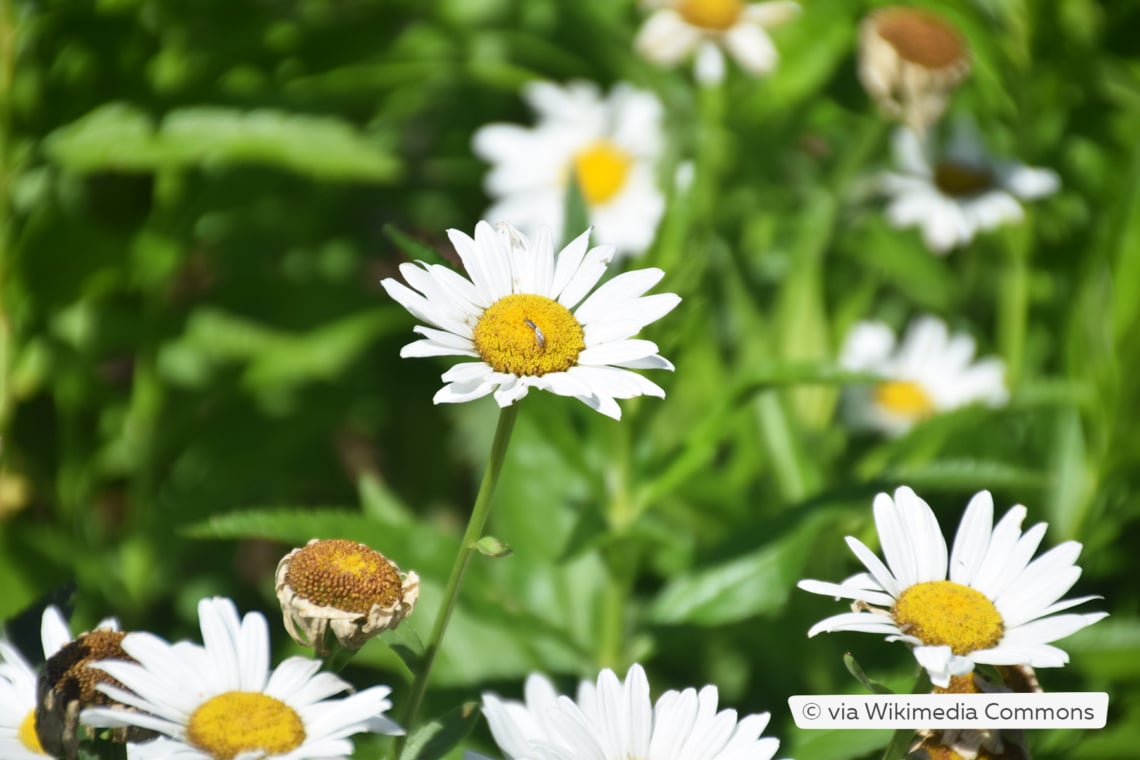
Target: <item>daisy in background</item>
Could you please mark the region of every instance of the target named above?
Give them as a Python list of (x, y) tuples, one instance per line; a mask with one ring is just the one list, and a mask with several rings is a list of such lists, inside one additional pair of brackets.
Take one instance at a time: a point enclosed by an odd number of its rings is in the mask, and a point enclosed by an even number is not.
[(623, 684), (612, 670), (602, 670), (595, 684), (585, 681), (580, 684), (576, 701), (557, 694), (549, 679), (533, 673), (525, 684), (525, 703), (503, 700), (491, 693), (483, 694), (483, 711), (497, 744), (509, 760), (565, 760), (569, 758), (591, 758), (595, 760), (675, 760), (679, 758), (699, 758), (703, 760), (771, 760), (779, 745), (777, 738), (760, 737), (769, 720), (769, 713), (749, 715), (738, 720), (734, 709), (718, 710), (718, 688), (709, 684), (700, 690), (667, 691), (652, 705), (645, 672), (637, 663), (630, 668)]
[(860, 29), (858, 74), (865, 90), (887, 115), (899, 120), (922, 135), (941, 118), (951, 93), (966, 77), (970, 70), (970, 51), (959, 30), (945, 18), (926, 9), (907, 6), (890, 6), (873, 11), (862, 22)]
[(992, 497), (987, 490), (973, 496), (962, 518), (950, 555), (934, 512), (908, 487), (899, 487), (893, 497), (880, 493), (873, 502), (875, 521), (885, 563), (856, 538), (847, 536), (847, 544), (868, 570), (838, 583), (802, 579), (797, 586), (812, 593), (854, 600), (853, 611), (829, 617), (812, 626), (807, 635), (838, 631), (856, 631), (887, 634), (887, 640), (907, 642), (936, 687), (946, 687), (953, 676), (970, 673), (976, 664), (1060, 667), (1068, 662), (1068, 654), (1050, 644), (1104, 618), (1108, 613), (1056, 614), (1099, 597), (1088, 596), (1058, 601), (1078, 580), (1081, 570), (1075, 563), (1082, 545), (1068, 540), (1031, 561), (1045, 534), (1046, 523), (1037, 523), (1023, 534), (1020, 527), (1027, 513), (1025, 506), (1015, 505), (994, 526)]
[(681, 300), (675, 293), (643, 295), (665, 275), (660, 269), (650, 268), (622, 273), (595, 289), (613, 256), (613, 246), (588, 247), (589, 231), (581, 234), (555, 256), (550, 231), (543, 229), (533, 242), (508, 224), (477, 223), (474, 239), (456, 230), (447, 231), (470, 280), (447, 267), (419, 262), (399, 265), (406, 285), (390, 277), (381, 283), (389, 295), (425, 324), (412, 329), (423, 337), (401, 349), (402, 358), (445, 355), (473, 357), (474, 361), (457, 364), (441, 376), (446, 385), (434, 396), (435, 403), (461, 403), (492, 394), (501, 408), (513, 404), (534, 388), (577, 399), (603, 414), (619, 420), (621, 412), (615, 400), (644, 395), (664, 397), (663, 389), (630, 369), (674, 369), (672, 364), (658, 354), (656, 343), (633, 338), (643, 327), (670, 312)]
[[(0, 639), (0, 756), (6, 760), (40, 760), (49, 756), (42, 746), (37, 729), (37, 673), (17, 650), (7, 641)], [(57, 607), (49, 606), (44, 611), (41, 620), (41, 645), (45, 660), (49, 660), (73, 641), (69, 627)], [(118, 631), (118, 622), (111, 617), (100, 622), (95, 631), (85, 636), (113, 634)]]
[(789, 20), (800, 12), (798, 3), (782, 0), (748, 4), (740, 0), (644, 0), (642, 4), (654, 10), (641, 27), (635, 41), (635, 47), (647, 60), (670, 67), (695, 54), (694, 70), (697, 80), (704, 84), (716, 84), (723, 79), (725, 66), (722, 48), (749, 74), (757, 76), (772, 73), (778, 62), (778, 53), (766, 30)]
[(334, 674), (320, 671), (321, 661), (292, 656), (270, 671), (268, 629), (264, 615), (249, 612), (240, 620), (234, 603), (225, 597), (200, 600), (198, 609), (204, 647), (187, 642), (171, 644), (149, 633), (130, 633), (123, 639), (123, 647), (137, 663), (106, 661), (94, 665), (115, 678), (124, 688), (103, 683), (99, 688), (117, 700), (138, 709), (138, 713), (97, 707), (83, 711), (83, 721), (96, 726), (136, 726), (152, 730), (164, 736), (139, 747), (138, 758), (176, 758), (180, 760), (231, 760), (239, 758), (294, 760), (347, 757), (354, 751), (350, 735), (363, 732), (399, 734), (403, 731), (384, 714), (390, 707), (388, 686), (375, 686), (338, 699), (332, 696), (352, 689), (349, 684)]
[(1055, 193), (1059, 187), (1058, 175), (1051, 170), (1030, 167), (1011, 161), (995, 159), (987, 153), (974, 126), (965, 120), (955, 124), (946, 149), (939, 153), (931, 137), (924, 139), (909, 129), (901, 128), (894, 134), (893, 151), (899, 171), (883, 173), (878, 180), (879, 189), (890, 197), (886, 211), (887, 221), (896, 228), (919, 227), (925, 244), (934, 253), (947, 254), (954, 248), (972, 241), (976, 233), (1019, 221), (1024, 217), (1020, 202), (1041, 198)]
[(640, 255), (651, 244), (664, 210), (664, 199), (655, 179), (663, 147), (662, 106), (655, 96), (619, 82), (605, 98), (591, 82), (575, 82), (562, 87), (545, 81), (528, 84), (522, 94), (538, 115), (534, 128), (508, 124), (489, 124), (477, 130), (472, 140), (475, 154), (494, 165), (485, 180), (486, 191), (496, 200), (484, 216), (493, 221), (506, 221), (533, 237), (544, 227), (563, 233), (567, 189), (575, 179), (585, 202), (589, 219), (600, 241), (612, 245), (620, 255)]
[(900, 346), (890, 326), (878, 321), (860, 322), (847, 334), (839, 360), (844, 369), (878, 374), (885, 379), (875, 384), (848, 388), (846, 410), (855, 426), (878, 430), (893, 436), (901, 435), (923, 420), (938, 413), (977, 403), (995, 407), (1005, 404), (1009, 396), (1004, 379), (1004, 364), (997, 356), (975, 360), (976, 345), (972, 337), (963, 333), (950, 334), (945, 322), (931, 316), (922, 316), (911, 322)]

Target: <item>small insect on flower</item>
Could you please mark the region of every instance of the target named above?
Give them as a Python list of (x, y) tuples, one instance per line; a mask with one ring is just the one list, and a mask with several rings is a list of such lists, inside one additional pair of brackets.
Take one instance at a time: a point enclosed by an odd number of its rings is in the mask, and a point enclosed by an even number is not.
[(534, 331), (536, 340), (540, 348), (545, 349), (546, 345), (546, 341), (545, 336), (540, 328), (529, 318), (525, 318), (524, 322)]

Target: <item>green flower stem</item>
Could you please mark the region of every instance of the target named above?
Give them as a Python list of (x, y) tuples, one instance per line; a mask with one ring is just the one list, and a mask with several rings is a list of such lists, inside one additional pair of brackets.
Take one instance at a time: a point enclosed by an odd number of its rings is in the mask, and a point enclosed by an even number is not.
[[(608, 571), (607, 585), (603, 592), (598, 641), (597, 659), (600, 666), (620, 670), (624, 665), (624, 647), (626, 640), (628, 601), (637, 569), (634, 547), (626, 545), (625, 535), (638, 517), (638, 505), (634, 503), (631, 490), (631, 453), (632, 449), (631, 414), (627, 414), (626, 419), (616, 426), (611, 467), (607, 478), (611, 484), (606, 517), (609, 528), (618, 539), (604, 552)], [(628, 412), (633, 413), (635, 405), (631, 405)]]
[[(492, 497), (498, 480), (518, 411), (518, 403), (501, 409), (491, 449), (489, 461), (445, 589), (442, 604), (437, 614), (430, 637), (415, 676), (411, 691), (411, 695), (403, 716), (403, 726), (410, 734), (425, 693), (431, 669), (457, 602), (465, 573), (490, 512)], [(395, 744), (395, 756), (399, 757), (407, 734)]]
[[(1003, 287), (999, 289), (998, 310), (1000, 344), (1006, 363), (1006, 383), (1012, 389), (1019, 380), (1023, 365), (1030, 301), (1029, 235), (1022, 230), (1011, 230), (1005, 235), (1004, 246), (1006, 257)], [(1028, 219), (1024, 224), (1028, 227)]]

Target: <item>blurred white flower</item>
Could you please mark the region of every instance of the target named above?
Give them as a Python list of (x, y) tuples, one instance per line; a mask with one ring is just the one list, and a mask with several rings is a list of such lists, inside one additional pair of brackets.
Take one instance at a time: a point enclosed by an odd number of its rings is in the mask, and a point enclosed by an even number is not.
[(970, 51), (957, 28), (946, 19), (926, 9), (907, 6), (891, 6), (872, 11), (860, 26), (859, 77), (868, 93), (885, 112), (922, 134), (942, 116), (950, 93), (970, 71)]
[(873, 502), (875, 521), (885, 563), (857, 538), (847, 537), (847, 544), (867, 570), (838, 583), (802, 579), (797, 586), (812, 593), (854, 600), (853, 611), (826, 618), (809, 629), (809, 637), (822, 632), (853, 631), (887, 634), (887, 640), (907, 642), (936, 687), (947, 687), (951, 678), (971, 672), (976, 664), (1060, 667), (1068, 662), (1068, 654), (1050, 644), (1106, 617), (1107, 613), (1055, 614), (1097, 598), (1092, 595), (1058, 601), (1076, 582), (1082, 571), (1075, 563), (1082, 547), (1075, 541), (1064, 542), (1031, 562), (1047, 526), (1039, 522), (1023, 534), (1020, 527), (1028, 512), (1024, 506), (1014, 506), (994, 526), (992, 494), (985, 490), (975, 495), (964, 512), (950, 554), (937, 519), (930, 507), (909, 488), (900, 487), (893, 497), (881, 492)]
[(514, 404), (533, 388), (575, 398), (603, 414), (619, 420), (621, 412), (616, 400), (643, 395), (665, 397), (662, 388), (630, 369), (674, 369), (652, 341), (633, 338), (642, 328), (669, 313), (681, 300), (675, 293), (645, 295), (665, 274), (656, 267), (625, 272), (596, 288), (614, 255), (611, 245), (588, 249), (588, 229), (555, 254), (549, 230), (543, 229), (533, 243), (507, 223), (495, 227), (481, 220), (476, 226), (474, 239), (457, 230), (447, 231), (470, 279), (442, 266), (406, 262), (399, 267), (407, 286), (391, 277), (381, 283), (389, 295), (416, 317), (432, 326), (416, 326), (413, 331), (425, 337), (403, 347), (401, 357), (468, 356), (477, 360), (455, 365), (441, 377), (446, 384), (435, 396), (434, 403), (461, 403), (492, 394), (501, 408)]
[(572, 178), (576, 180), (586, 204), (589, 221), (599, 242), (614, 246), (619, 255), (638, 255), (651, 245), (664, 209), (664, 197), (657, 185), (656, 174), (663, 147), (662, 106), (655, 96), (624, 83), (617, 84), (605, 98), (593, 83), (575, 82), (562, 86), (540, 81), (526, 86), (522, 94), (538, 116), (534, 128), (508, 124), (489, 124), (477, 130), (472, 141), (475, 153), (493, 165), (485, 180), (486, 191), (496, 200), (484, 216), (492, 222), (506, 221), (533, 238), (544, 227), (563, 235), (566, 192)]
[(936, 254), (947, 254), (955, 247), (969, 243), (977, 232), (1020, 221), (1024, 212), (1018, 201), (1038, 199), (1055, 193), (1059, 187), (1058, 175), (1051, 170), (1029, 167), (1012, 161), (995, 159), (986, 152), (974, 127), (961, 120), (955, 126), (945, 150), (939, 156), (929, 134), (925, 140), (909, 129), (901, 128), (896, 131), (893, 142), (895, 161), (900, 171), (883, 173), (878, 180), (879, 189), (891, 198), (886, 209), (887, 221), (895, 227), (920, 227), (925, 245)]
[(635, 41), (636, 48), (648, 60), (665, 65), (674, 65), (695, 54), (695, 72), (697, 80), (708, 85), (720, 81), (724, 74), (723, 47), (740, 67), (754, 76), (768, 74), (776, 68), (779, 54), (765, 29), (784, 23), (799, 13), (800, 7), (797, 3), (783, 0), (747, 4), (741, 0), (645, 0), (642, 4), (654, 9), (641, 28)]
[(594, 760), (674, 760), (680, 758), (699, 758), (703, 760), (770, 760), (778, 748), (778, 739), (760, 736), (769, 721), (769, 713), (748, 715), (738, 720), (734, 709), (718, 710), (718, 692), (715, 686), (666, 692), (652, 705), (646, 675), (640, 665), (631, 666), (623, 683), (609, 668), (600, 672), (596, 684), (582, 680), (575, 700), (558, 695), (548, 678), (533, 673), (525, 684), (525, 703), (503, 700), (491, 693), (483, 694), (483, 711), (495, 739), (508, 760), (566, 760), (570, 758), (590, 758)]
[(976, 347), (973, 338), (963, 333), (951, 335), (945, 323), (931, 316), (924, 316), (912, 321), (901, 344), (897, 346), (894, 332), (885, 323), (870, 321), (860, 322), (848, 333), (840, 357), (840, 365), (847, 370), (875, 373), (887, 379), (871, 386), (859, 386), (848, 389), (847, 409), (854, 425), (880, 430), (890, 435), (901, 435), (922, 420), (935, 414), (975, 403), (998, 406), (1009, 400), (1004, 381), (1004, 363), (997, 357), (988, 357), (974, 362)]

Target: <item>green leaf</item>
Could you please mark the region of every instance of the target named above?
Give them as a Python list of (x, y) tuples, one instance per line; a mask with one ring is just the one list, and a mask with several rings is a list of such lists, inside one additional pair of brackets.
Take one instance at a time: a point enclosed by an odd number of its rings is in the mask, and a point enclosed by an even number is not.
[(677, 577), (665, 587), (652, 606), (649, 617), (655, 622), (666, 624), (686, 623), (706, 626), (721, 625), (780, 609), (797, 581), (822, 522), (820, 514), (803, 521), (796, 529), (753, 552), (709, 568), (699, 569)]
[(52, 161), (68, 169), (83, 172), (117, 171), (154, 172), (177, 168), (252, 164), (269, 166), (325, 180), (393, 182), (399, 174), (398, 161), (345, 121), (331, 117), (304, 115), (266, 109), (249, 111), (217, 107), (194, 107), (170, 111), (156, 127), (148, 116), (137, 107), (119, 102), (100, 106), (79, 119), (52, 132), (44, 139), (45, 149)]
[(843, 657), (844, 664), (848, 671), (866, 688), (871, 692), (877, 694), (893, 694), (894, 692), (888, 687), (868, 677), (854, 656), (850, 652), (846, 652)]
[(437, 760), (446, 754), (469, 734), (481, 715), (478, 702), (468, 702), (429, 722), (411, 734), (400, 756), (400, 760)]
[(384, 642), (403, 662), (408, 668), (411, 673), (415, 673), (419, 667), (425, 648), (423, 643), (413, 626), (401, 624), (395, 628), (387, 630), (380, 634), (378, 638)]
[(396, 225), (390, 223), (384, 225), (382, 229), (383, 233), (396, 244), (399, 249), (408, 259), (422, 261), (429, 264), (450, 265), (437, 250), (423, 243), (400, 230)]
[(475, 542), (475, 549), (480, 553), (488, 557), (498, 558), (510, 556), (513, 552), (510, 546), (493, 536), (484, 536)]
[(905, 483), (917, 487), (946, 488), (968, 490), (1007, 488), (1015, 490), (1030, 489), (1042, 489), (1050, 485), (1052, 481), (1048, 473), (1024, 468), (998, 461), (965, 459), (946, 459), (917, 465), (904, 465), (889, 467), (880, 476), (887, 482)]

